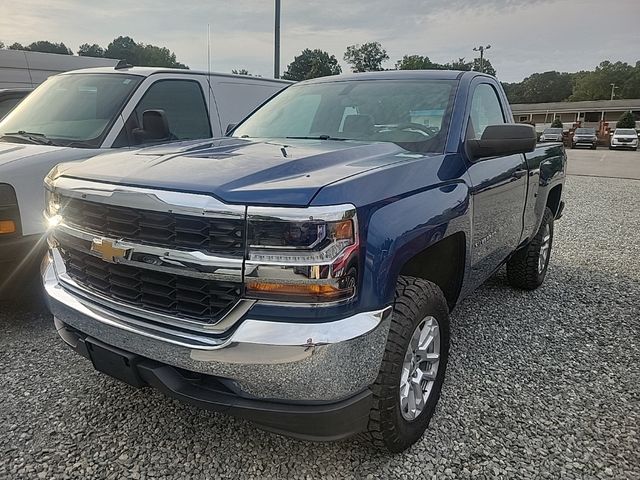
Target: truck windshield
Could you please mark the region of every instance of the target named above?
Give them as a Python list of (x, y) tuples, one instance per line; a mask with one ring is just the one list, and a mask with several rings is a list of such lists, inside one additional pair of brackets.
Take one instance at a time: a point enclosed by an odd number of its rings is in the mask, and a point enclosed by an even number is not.
[(562, 133), (562, 129), (560, 128), (547, 128), (549, 129), (545, 129), (543, 133), (546, 134), (560, 134)]
[(136, 75), (115, 74), (70, 74), (51, 77), (34, 91), (0, 122), (0, 141), (22, 141), (28, 143), (44, 143), (54, 145), (65, 145), (92, 148), (99, 147), (110, 126), (131, 94), (142, 78)]
[(443, 152), (455, 90), (456, 81), (427, 80), (349, 80), (321, 83), (301, 84), (290, 87), (260, 108), (233, 132), (233, 137), (256, 138), (305, 138), (325, 140), (353, 140), (371, 142), (393, 142), (408, 150), (416, 152)]

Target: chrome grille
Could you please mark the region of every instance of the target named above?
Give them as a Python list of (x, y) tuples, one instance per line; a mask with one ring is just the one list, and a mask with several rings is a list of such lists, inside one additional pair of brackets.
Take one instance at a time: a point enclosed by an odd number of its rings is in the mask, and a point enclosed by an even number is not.
[(240, 257), (244, 255), (245, 237), (245, 224), (242, 218), (202, 217), (141, 209), (98, 203), (72, 198), (65, 198), (62, 202), (62, 214), (66, 223), (91, 231), (103, 236), (154, 245), (169, 247), (173, 249), (197, 250), (222, 255)]
[(242, 293), (242, 284), (180, 275), (171, 273), (155, 271), (130, 265), (108, 263), (86, 251), (72, 247), (60, 242), (59, 247), (68, 275), (79, 284), (91, 291), (130, 305), (172, 316), (207, 323), (215, 323), (237, 303)]

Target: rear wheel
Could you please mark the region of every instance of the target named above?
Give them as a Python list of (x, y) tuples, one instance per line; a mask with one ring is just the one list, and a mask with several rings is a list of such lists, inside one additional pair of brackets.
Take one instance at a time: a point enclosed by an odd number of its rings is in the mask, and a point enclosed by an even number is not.
[(527, 246), (517, 251), (507, 263), (507, 274), (509, 283), (515, 287), (528, 290), (533, 290), (540, 286), (544, 281), (548, 267), (553, 242), (554, 222), (554, 217), (552, 211), (546, 207), (539, 230)]
[(411, 277), (400, 277), (396, 291), (394, 309), (387, 344), (379, 374), (372, 388), (374, 399), (369, 422), (367, 436), (378, 447), (394, 452), (401, 452), (420, 439), (428, 426), (436, 406), (444, 379), (449, 347), (449, 320), (447, 303), (440, 289), (431, 282)]

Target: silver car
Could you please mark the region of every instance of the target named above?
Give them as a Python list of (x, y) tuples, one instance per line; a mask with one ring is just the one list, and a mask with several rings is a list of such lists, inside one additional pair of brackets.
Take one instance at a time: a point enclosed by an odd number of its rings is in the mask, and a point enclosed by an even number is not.
[(540, 138), (540, 142), (563, 142), (563, 128), (546, 128), (543, 132)]
[(617, 128), (612, 135), (609, 148), (612, 149), (620, 149), (624, 148), (633, 149), (637, 151), (639, 142), (638, 132), (634, 129)]

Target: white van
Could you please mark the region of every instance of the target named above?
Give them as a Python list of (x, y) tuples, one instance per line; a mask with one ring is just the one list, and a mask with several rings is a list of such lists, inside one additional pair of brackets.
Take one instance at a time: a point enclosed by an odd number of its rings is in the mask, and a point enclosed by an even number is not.
[(86, 159), (112, 148), (137, 148), (144, 145), (219, 137), (225, 133), (227, 126), (238, 122), (267, 99), (292, 82), (226, 74), (211, 74), (186, 70), (122, 66), (114, 66), (72, 71), (53, 76), (36, 89), (0, 122), (0, 288), (3, 275), (13, 270), (11, 263), (20, 262), (32, 251), (37, 251), (37, 245), (44, 243), (42, 213), (44, 202), (43, 179), (57, 163)]

